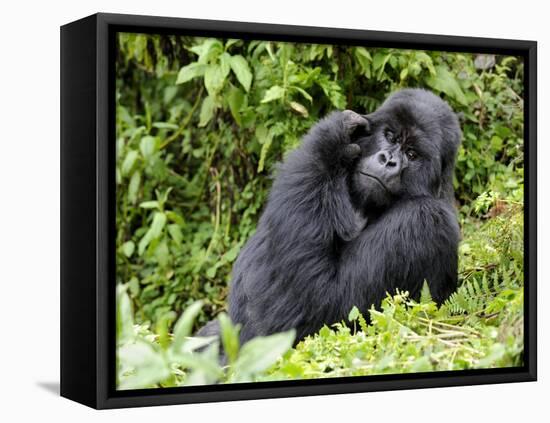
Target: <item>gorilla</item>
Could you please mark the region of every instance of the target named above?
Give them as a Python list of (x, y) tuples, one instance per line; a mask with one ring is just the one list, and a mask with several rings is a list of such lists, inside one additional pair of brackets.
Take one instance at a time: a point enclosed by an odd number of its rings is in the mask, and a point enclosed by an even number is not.
[[(384, 297), (399, 288), (417, 300), (426, 279), (434, 300), (440, 304), (456, 289), (459, 233), (452, 182), (456, 152), (462, 137), (456, 113), (439, 97), (423, 89), (404, 89), (393, 94), (373, 113), (364, 116), (349, 110), (333, 112), (315, 125), (303, 139), (300, 146), (288, 155), (279, 168), (256, 231), (243, 248), (234, 265), (229, 297), (229, 315), (233, 322), (241, 325), (241, 341), (295, 328), (296, 342), (318, 331), (323, 325), (343, 321), (354, 305), (365, 314), (372, 305), (379, 306)], [(219, 333), (218, 322), (212, 321), (199, 331), (199, 337)]]

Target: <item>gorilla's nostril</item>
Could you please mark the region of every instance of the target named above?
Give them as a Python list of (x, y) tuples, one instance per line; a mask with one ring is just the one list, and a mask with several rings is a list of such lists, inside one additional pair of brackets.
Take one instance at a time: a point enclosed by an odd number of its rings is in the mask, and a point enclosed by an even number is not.
[(386, 166), (389, 167), (394, 167), (398, 164), (395, 161), (391, 160), (387, 162)]
[(388, 159), (386, 156), (387, 155), (383, 152), (382, 152), (378, 154), (378, 162), (382, 165), (386, 164), (386, 163)]

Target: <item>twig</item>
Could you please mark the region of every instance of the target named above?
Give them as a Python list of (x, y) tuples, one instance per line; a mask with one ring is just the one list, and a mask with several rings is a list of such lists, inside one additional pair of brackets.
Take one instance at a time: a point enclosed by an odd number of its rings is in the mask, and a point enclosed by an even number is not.
[(201, 267), (204, 262), (208, 257), (210, 253), (217, 238), (218, 233), (220, 224), (221, 208), (221, 185), (219, 181), (219, 175), (216, 168), (211, 168), (210, 170), (214, 178), (216, 178), (215, 182), (216, 192), (216, 201), (215, 222), (214, 231), (209, 244), (205, 253), (203, 263), (201, 263)]
[(202, 98), (203, 86), (201, 86), (198, 93), (194, 104), (193, 105), (191, 110), (182, 124), (176, 132), (175, 132), (169, 137), (161, 144), (160, 149), (162, 149), (177, 139), (184, 132), (191, 120)]
[[(418, 321), (419, 320), (425, 323), (432, 322), (437, 325), (455, 329), (456, 331), (457, 326), (455, 325), (448, 324), (440, 321), (418, 317)], [(479, 332), (471, 328), (463, 326), (460, 326), (460, 330), (463, 330), (468, 331), (474, 334), (479, 335)]]

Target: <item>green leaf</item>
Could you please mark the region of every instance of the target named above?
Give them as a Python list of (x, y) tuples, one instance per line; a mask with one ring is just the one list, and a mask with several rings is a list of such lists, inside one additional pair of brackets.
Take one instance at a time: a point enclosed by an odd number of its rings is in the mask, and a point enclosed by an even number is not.
[(411, 372), (423, 372), (432, 371), (433, 367), (428, 356), (421, 356), (415, 360), (411, 367)]
[(234, 245), (231, 249), (226, 252), (223, 257), (224, 260), (230, 263), (234, 261), (237, 257), (239, 252), (240, 252), (241, 244), (240, 245), (239, 243)]
[(247, 93), (250, 89), (252, 78), (252, 74), (249, 67), (248, 63), (244, 57), (240, 55), (236, 55), (231, 57), (230, 64), (231, 68), (237, 79), (243, 87)]
[(255, 133), (259, 142), (262, 146), (260, 154), (260, 159), (258, 165), (258, 172), (262, 172), (264, 170), (265, 160), (269, 151), (272, 141), (273, 137), (273, 133), (263, 126), (258, 126)]
[(182, 315), (178, 320), (174, 327), (173, 340), (171, 348), (173, 353), (177, 354), (181, 353), (182, 348), (187, 338), (191, 333), (194, 321), (201, 310), (203, 305), (203, 301), (196, 301), (186, 309)]
[(130, 293), (132, 297), (136, 297), (139, 293), (140, 291), (140, 287), (139, 280), (134, 276), (133, 276), (128, 283), (128, 290)]
[(245, 95), (242, 90), (232, 85), (231, 86), (227, 98), (228, 103), (232, 116), (240, 127), (242, 123), (240, 112), (242, 106), (244, 102), (244, 97)]
[(368, 331), (368, 326), (366, 320), (362, 314), (360, 312), (358, 316), (359, 325), (362, 331), (366, 334)]
[(141, 174), (139, 170), (136, 170), (132, 175), (128, 187), (128, 200), (131, 204), (135, 204), (137, 200), (138, 192), (140, 187), (141, 179)]
[(121, 247), (122, 252), (123, 252), (126, 257), (131, 257), (135, 250), (135, 243), (132, 241), (126, 241)]
[(421, 290), (420, 303), (424, 304), (427, 303), (432, 302), (432, 297), (430, 289), (427, 281), (425, 279)]
[(355, 306), (353, 306), (353, 307), (349, 313), (348, 317), (348, 321), (352, 322), (353, 321), (357, 320), (360, 314), (360, 313), (357, 307)]
[(291, 348), (295, 337), (295, 330), (285, 332), (263, 337), (257, 337), (249, 341), (242, 347), (234, 364), (234, 372), (231, 378), (231, 382), (240, 382), (253, 381), (255, 375), (266, 370), (270, 367), (287, 351)]
[(216, 278), (215, 277), (215, 276), (219, 267), (219, 262), (212, 266), (206, 271), (206, 277), (210, 279)]
[(228, 52), (224, 52), (219, 58), (220, 67), (226, 78), (229, 73), (231, 68), (231, 63), (230, 65), (231, 60), (231, 56)]
[(179, 72), (176, 80), (176, 84), (182, 84), (194, 78), (199, 77), (204, 75), (206, 69), (206, 65), (195, 62), (181, 68)]
[(281, 87), (277, 85), (275, 85), (270, 88), (266, 92), (262, 100), (261, 99), (261, 103), (265, 103), (273, 101), (279, 99), (283, 97), (285, 92), (284, 88)]
[(149, 158), (153, 155), (156, 150), (157, 146), (157, 141), (155, 137), (150, 136), (146, 136), (141, 139), (140, 146), (140, 150), (144, 158)]
[(117, 343), (121, 343), (134, 338), (132, 304), (130, 298), (126, 292), (127, 286), (118, 284), (117, 287), (117, 328)]
[(213, 342), (205, 351), (199, 354), (186, 354), (179, 359), (178, 363), (184, 367), (192, 370), (191, 374), (188, 375), (185, 380), (185, 385), (206, 385), (213, 384), (220, 380), (224, 375), (224, 372), (222, 368), (219, 364), (219, 342)]
[(356, 47), (355, 50), (355, 57), (360, 66), (363, 75), (370, 79), (371, 76), (371, 68), (372, 58), (369, 52), (363, 47)]
[(308, 92), (301, 88), (296, 86), (293, 86), (292, 88), (297, 91), (307, 100), (311, 103), (312, 102), (312, 98), (310, 94)]
[(121, 167), (121, 172), (123, 176), (124, 176), (128, 175), (133, 168), (138, 158), (138, 152), (134, 150), (132, 150), (128, 152), (128, 153), (124, 159), (124, 160)]
[(186, 224), (185, 223), (184, 219), (180, 215), (173, 211), (166, 211), (167, 218), (171, 221), (177, 224), (181, 227), (182, 227)]
[(160, 267), (167, 267), (171, 259), (170, 251), (167, 243), (164, 238), (154, 245), (154, 255)]
[(222, 88), (225, 80), (227, 76), (227, 72), (218, 64), (212, 64), (207, 67), (205, 72), (204, 79), (204, 83), (207, 91), (210, 97), (214, 97)]
[(425, 66), (429, 71), (431, 75), (436, 75), (436, 71), (431, 58), (428, 54), (422, 51), (416, 51), (414, 55), (415, 60), (420, 63), (423, 63)]
[(216, 336), (211, 336), (207, 337), (187, 337), (181, 349), (182, 354), (190, 353), (203, 348), (211, 344), (219, 338)]
[(162, 381), (170, 376), (170, 370), (168, 364), (164, 359), (161, 353), (155, 349), (153, 345), (141, 339), (136, 339), (133, 343), (125, 344), (118, 348), (117, 353), (118, 365), (119, 369), (118, 374), (118, 390), (145, 388)]
[(180, 225), (174, 223), (167, 226), (168, 230), (169, 233), (174, 240), (178, 243), (184, 242), (183, 241), (183, 237)]
[(446, 94), (460, 103), (467, 106), (468, 105), (468, 101), (457, 80), (445, 67), (441, 66), (436, 66), (436, 76), (431, 76), (426, 79), (426, 83), (435, 90), (442, 92)]
[(355, 50), (357, 56), (361, 56), (363, 57), (370, 62), (371, 60), (372, 62), (372, 58), (370, 54), (365, 47), (356, 47)]
[(157, 321), (155, 327), (155, 332), (157, 335), (157, 342), (165, 351), (171, 343), (171, 338), (169, 330), (173, 321), (175, 320), (176, 314), (174, 311), (169, 311), (169, 312), (162, 314), (160, 318)]
[(384, 74), (385, 67), (388, 61), (392, 56), (392, 54), (376, 53), (373, 59), (373, 70), (378, 72), (377, 79), (381, 81)]
[(328, 326), (324, 325), (323, 326), (319, 331), (319, 337), (324, 338), (328, 338), (332, 332)]
[(191, 47), (190, 50), (195, 53), (199, 55), (198, 62), (201, 64), (205, 64), (213, 61), (222, 53), (223, 49), (222, 43), (218, 40), (213, 38), (209, 38), (202, 43), (198, 45)]
[(152, 233), (153, 238), (155, 238), (159, 237), (166, 222), (166, 217), (164, 213), (160, 212), (156, 212), (153, 217), (152, 226), (151, 224), (150, 230)]
[(229, 318), (225, 313), (221, 313), (218, 317), (218, 319), (220, 326), (220, 332), (221, 338), (225, 353), (228, 358), (230, 364), (234, 363), (237, 358), (240, 346), (239, 337), (239, 326), (232, 324)]
[(233, 45), (238, 43), (242, 40), (238, 39), (230, 39), (226, 41), (225, 49), (227, 50)]
[(176, 130), (179, 128), (178, 125), (172, 123), (164, 122), (154, 122), (152, 125), (152, 127), (159, 129), (163, 129)]
[(502, 125), (495, 125), (494, 129), (496, 134), (501, 138), (504, 139), (509, 138), (512, 134), (512, 132), (510, 128), (501, 124)]
[(499, 136), (495, 135), (491, 138), (491, 146), (493, 150), (498, 152), (499, 151), (502, 149), (503, 144), (503, 140)]
[(211, 96), (207, 96), (203, 101), (201, 108), (199, 119), (199, 127), (203, 127), (207, 125), (213, 117), (215, 108), (214, 100)]
[(289, 104), (292, 109), (304, 117), (308, 117), (309, 115), (308, 110), (301, 104), (297, 102), (293, 101), (292, 100)]
[(139, 255), (142, 255), (149, 244), (153, 240), (157, 238), (161, 235), (163, 229), (166, 222), (166, 215), (161, 212), (155, 212), (151, 226), (144, 236), (140, 241), (138, 247), (138, 251)]
[(320, 85), (323, 90), (325, 94), (330, 100), (333, 105), (338, 109), (343, 109), (346, 105), (346, 99), (342, 93), (341, 94), (341, 89), (339, 85), (334, 81), (330, 80), (326, 77), (316, 81), (316, 83)]
[(159, 204), (158, 201), (154, 200), (152, 201), (147, 201), (140, 203), (139, 207), (141, 208), (148, 209), (159, 208)]

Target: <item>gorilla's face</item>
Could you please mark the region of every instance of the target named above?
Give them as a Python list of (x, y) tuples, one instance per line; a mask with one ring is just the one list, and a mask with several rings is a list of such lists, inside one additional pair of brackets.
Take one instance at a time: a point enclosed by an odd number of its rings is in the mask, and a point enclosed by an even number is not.
[(441, 198), (452, 193), (452, 174), (457, 146), (460, 140), (460, 132), (456, 116), (445, 102), (436, 96), (421, 90), (406, 90), (391, 97), (375, 113), (365, 116), (369, 124), (368, 132), (355, 141), (361, 148), (361, 157), (356, 164), (352, 179), (352, 190), (362, 206), (366, 205), (384, 208), (403, 198), (426, 196)]

